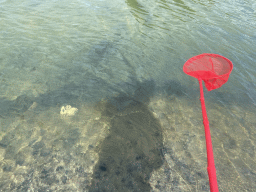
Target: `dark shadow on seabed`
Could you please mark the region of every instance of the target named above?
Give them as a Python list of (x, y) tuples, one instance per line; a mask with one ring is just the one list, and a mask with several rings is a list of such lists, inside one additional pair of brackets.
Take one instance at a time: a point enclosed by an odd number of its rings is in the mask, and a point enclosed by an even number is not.
[[(98, 107), (102, 112), (102, 117), (109, 125), (109, 134), (99, 146), (99, 160), (94, 169), (93, 179), (89, 189), (90, 192), (117, 191), (140, 191), (149, 192), (151, 188), (149, 182), (150, 176), (153, 170), (160, 168), (163, 163), (163, 154), (162, 156), (163, 142), (162, 129), (158, 120), (153, 116), (152, 112), (148, 109), (147, 105), (126, 96), (120, 96), (106, 102), (99, 102)], [(145, 92), (138, 92), (141, 94), (146, 95)]]

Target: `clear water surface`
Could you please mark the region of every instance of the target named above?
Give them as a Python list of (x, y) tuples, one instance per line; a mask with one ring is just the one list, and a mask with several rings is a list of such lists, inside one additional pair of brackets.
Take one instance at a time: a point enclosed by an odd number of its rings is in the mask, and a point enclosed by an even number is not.
[(256, 187), (256, 151), (255, 147), (256, 133), (256, 4), (254, 0), (124, 0), (68, 0), (0, 0), (0, 191), (7, 191), (128, 191), (158, 192), (181, 191), (209, 191), (206, 153), (198, 80), (184, 74), (182, 70), (183, 65), (189, 58), (202, 53), (217, 53), (233, 61), (234, 68), (227, 83), (220, 88), (209, 92), (205, 89), (205, 99), (211, 131), (219, 189), (224, 192), (245, 191), (253, 192)]

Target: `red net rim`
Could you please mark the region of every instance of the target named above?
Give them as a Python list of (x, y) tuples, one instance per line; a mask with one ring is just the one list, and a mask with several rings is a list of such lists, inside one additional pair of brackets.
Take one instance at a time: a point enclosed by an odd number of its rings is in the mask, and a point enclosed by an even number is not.
[(217, 58), (221, 58), (228, 62), (228, 63), (230, 66), (230, 70), (226, 73), (221, 75), (217, 75), (213, 77), (213, 76), (208, 78), (204, 78), (205, 80), (210, 79), (216, 78), (220, 78), (227, 75), (228, 74), (230, 74), (233, 69), (233, 65), (231, 61), (223, 56), (217, 54), (209, 53), (205, 53), (198, 55), (191, 58), (186, 61), (183, 67), (184, 74), (185, 72), (188, 76), (189, 74), (187, 73), (187, 69), (186, 71), (188, 65), (192, 62), (201, 58), (205, 56), (211, 56)]

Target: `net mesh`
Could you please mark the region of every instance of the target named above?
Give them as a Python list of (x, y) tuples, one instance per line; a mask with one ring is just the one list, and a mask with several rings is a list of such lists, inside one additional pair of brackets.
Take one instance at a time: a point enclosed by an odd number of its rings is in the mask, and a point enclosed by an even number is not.
[(220, 87), (225, 83), (227, 82), (230, 74), (233, 68), (232, 62), (226, 58), (222, 56), (215, 54), (203, 53), (205, 54), (198, 55), (193, 57), (187, 61), (184, 65), (183, 70), (185, 73), (198, 79), (202, 79), (205, 83), (205, 87), (206, 87), (208, 91), (219, 88)]

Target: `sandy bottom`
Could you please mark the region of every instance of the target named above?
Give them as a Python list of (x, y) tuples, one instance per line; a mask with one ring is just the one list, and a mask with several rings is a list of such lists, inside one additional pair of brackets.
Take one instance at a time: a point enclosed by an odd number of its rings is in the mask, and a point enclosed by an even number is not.
[[(109, 100), (103, 100), (92, 106), (81, 104), (74, 106), (70, 105), (50, 107), (43, 111), (38, 103), (20, 99), (16, 107), (6, 116), (1, 114), (0, 151), (0, 191), (87, 191), (91, 192), (102, 191), (141, 191), (145, 192), (192, 191), (209, 191), (205, 142), (200, 105), (196, 108), (184, 98), (168, 98), (160, 95), (154, 97), (146, 104), (134, 100), (128, 97), (118, 96)], [(207, 111), (210, 123), (215, 159), (219, 189), (221, 191), (253, 191), (256, 187), (255, 145), (254, 141), (256, 121), (255, 114), (249, 112), (237, 113), (235, 118), (225, 113), (225, 109), (215, 106), (208, 105)]]

